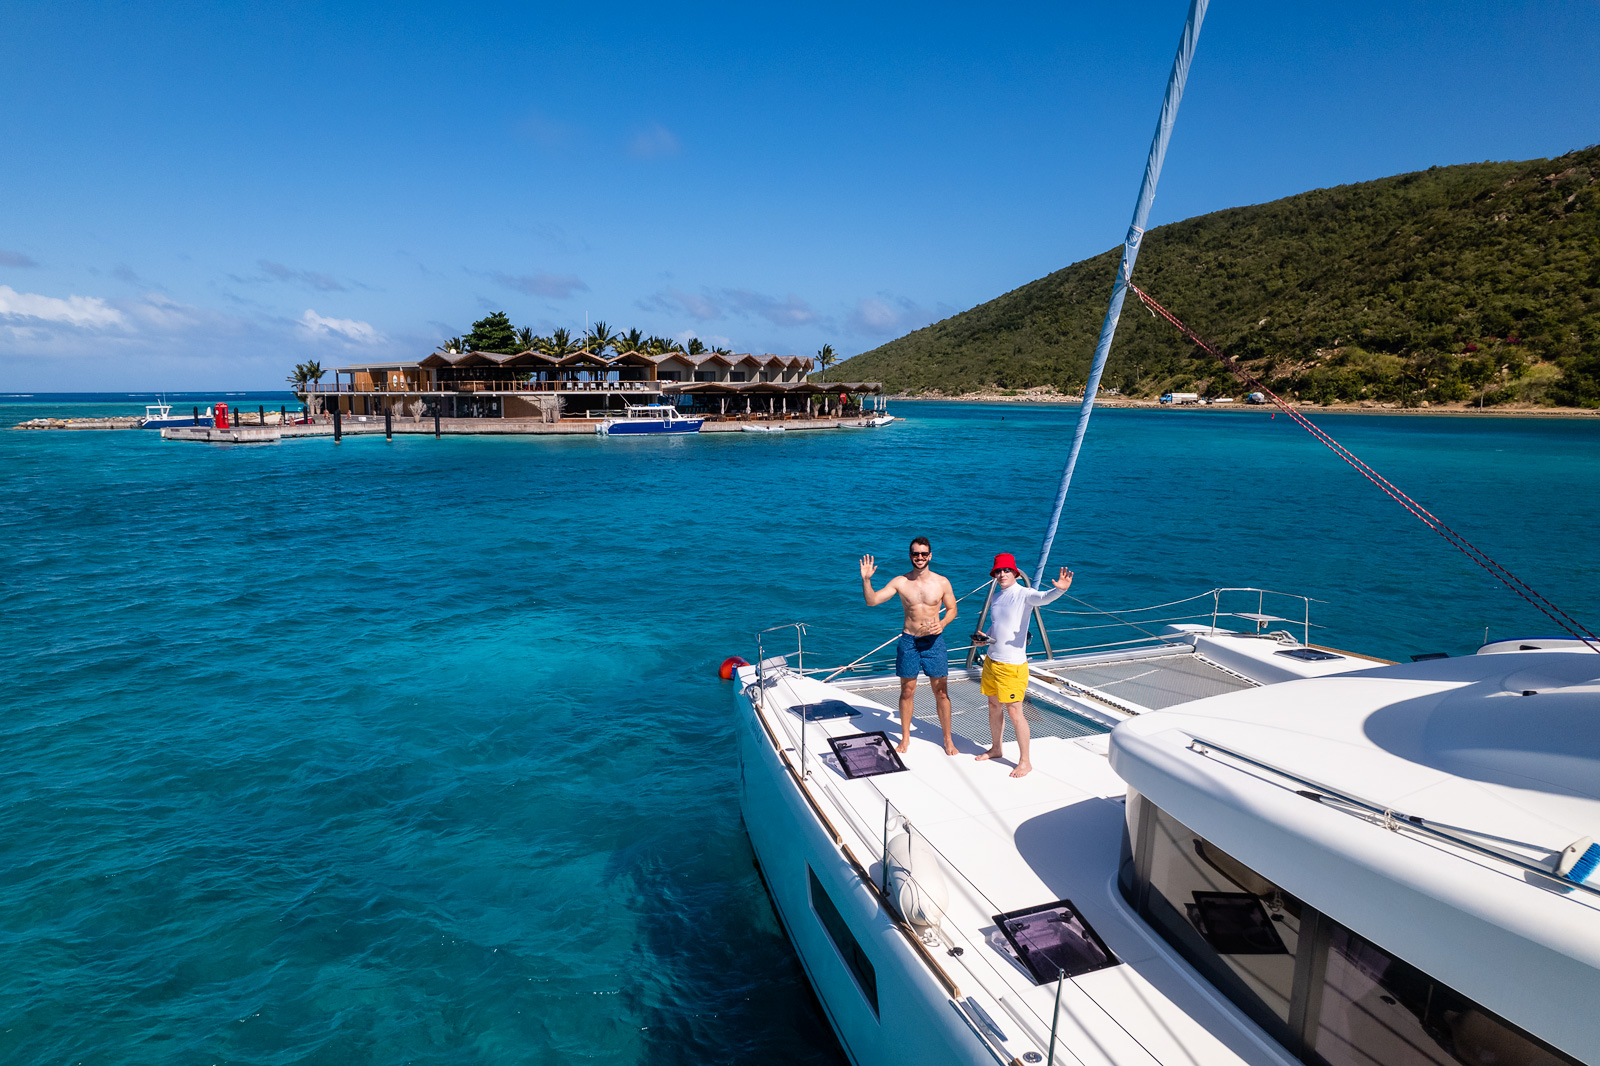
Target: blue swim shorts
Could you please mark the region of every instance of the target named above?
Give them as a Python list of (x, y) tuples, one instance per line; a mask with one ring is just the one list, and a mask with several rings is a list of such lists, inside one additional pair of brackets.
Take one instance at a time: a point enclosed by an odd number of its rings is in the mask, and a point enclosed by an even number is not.
[(915, 636), (902, 632), (896, 648), (896, 675), (901, 678), (914, 678), (923, 672), (930, 678), (945, 678), (948, 673), (948, 649), (942, 633), (929, 636)]

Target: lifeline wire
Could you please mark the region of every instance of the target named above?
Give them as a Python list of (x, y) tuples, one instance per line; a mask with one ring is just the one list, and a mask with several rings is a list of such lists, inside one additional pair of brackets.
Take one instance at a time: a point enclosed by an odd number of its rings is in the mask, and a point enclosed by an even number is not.
[(1130, 282), (1129, 287), (1152, 312), (1170, 323), (1192, 342), (1221, 363), (1235, 378), (1259, 391), (1336, 454), (1482, 568), (1504, 583), (1530, 604), (1592, 650), (1600, 654), (1600, 638), (1556, 606), (1364, 463), (1237, 363), (1200, 337), (1189, 327), (1142, 290)]

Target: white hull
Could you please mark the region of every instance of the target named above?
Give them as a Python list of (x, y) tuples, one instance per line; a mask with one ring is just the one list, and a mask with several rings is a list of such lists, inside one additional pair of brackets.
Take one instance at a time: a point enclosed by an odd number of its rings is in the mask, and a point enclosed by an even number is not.
[[(748, 700), (741, 695), (739, 746), (741, 769), (741, 805), (750, 840), (775, 909), (831, 1025), (850, 1059), (859, 1066), (931, 1066), (993, 1064), (995, 1060), (894, 922), (858, 867), (841, 852), (805, 799), (791, 773), (783, 766)], [(878, 1002), (875, 1012), (811, 906), (808, 867), (859, 939), (873, 966)], [(875, 862), (868, 875), (880, 869)]]

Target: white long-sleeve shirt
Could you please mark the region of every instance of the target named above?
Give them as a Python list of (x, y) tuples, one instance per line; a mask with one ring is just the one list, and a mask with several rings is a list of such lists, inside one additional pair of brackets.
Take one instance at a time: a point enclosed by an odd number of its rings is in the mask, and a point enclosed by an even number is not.
[(1030, 589), (1017, 582), (1008, 589), (997, 590), (991, 600), (987, 631), (992, 641), (986, 651), (986, 656), (996, 662), (1010, 664), (1024, 664), (1027, 660), (1027, 636), (1032, 608), (1050, 603), (1062, 595), (1063, 590), (1052, 587), (1043, 590)]

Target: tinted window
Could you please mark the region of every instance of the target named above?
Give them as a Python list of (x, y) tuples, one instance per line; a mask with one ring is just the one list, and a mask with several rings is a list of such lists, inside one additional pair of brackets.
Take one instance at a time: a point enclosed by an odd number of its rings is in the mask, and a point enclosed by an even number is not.
[(846, 924), (842, 916), (826, 893), (814, 872), (808, 867), (809, 884), (812, 907), (824, 929), (850, 971), (875, 1014), (878, 1010), (877, 988), (874, 968)]
[(1314, 1046), (1315, 1053), (1332, 1066), (1556, 1066), (1566, 1061), (1474, 1003), (1344, 927), (1333, 926)]
[(1151, 803), (1142, 805), (1148, 825), (1144, 870), (1148, 893), (1145, 903), (1146, 916), (1157, 929), (1240, 1006), (1265, 1027), (1286, 1040), (1300, 937), (1301, 903)]
[(1146, 920), (1225, 995), (1310, 1066), (1577, 1066), (1581, 1065), (1282, 890), (1138, 794), (1130, 793), (1119, 887)]

